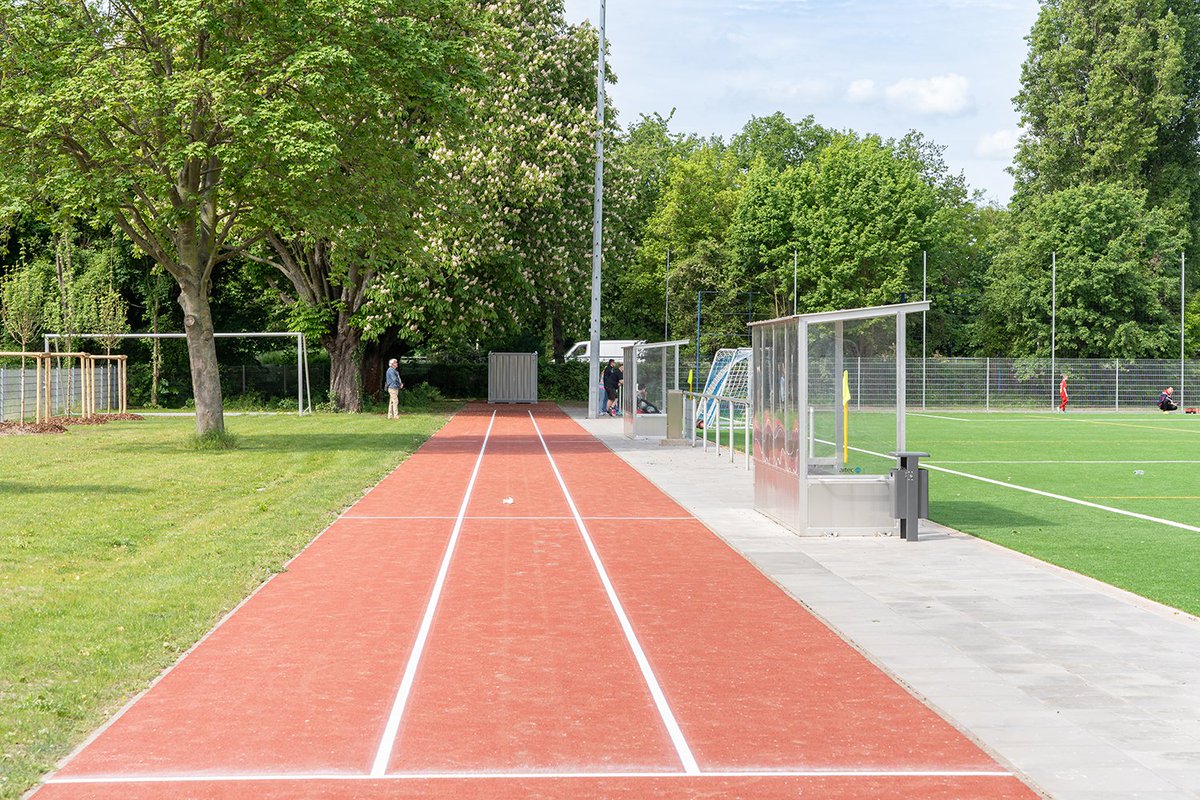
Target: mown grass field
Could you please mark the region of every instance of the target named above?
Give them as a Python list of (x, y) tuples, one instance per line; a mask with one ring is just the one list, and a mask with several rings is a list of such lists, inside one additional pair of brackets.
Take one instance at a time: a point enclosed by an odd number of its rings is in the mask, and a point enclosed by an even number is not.
[(352, 503), (443, 425), (450, 412), (408, 413), (396, 422), (377, 415), (253, 416), (226, 418), (241, 447), (231, 451), (197, 451), (188, 446), (195, 425), (191, 418), (157, 418), (72, 429), (62, 435), (0, 437), (0, 798), (16, 798), (74, 746), (156, 676)]

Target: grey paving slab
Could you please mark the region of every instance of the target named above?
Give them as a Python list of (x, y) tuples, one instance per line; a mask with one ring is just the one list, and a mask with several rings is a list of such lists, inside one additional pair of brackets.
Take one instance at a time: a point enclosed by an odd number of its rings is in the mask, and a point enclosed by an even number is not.
[(798, 537), (753, 511), (752, 475), (742, 465), (690, 448), (624, 439), (620, 419), (585, 420), (579, 408), (566, 410), (610, 448), (697, 517), (783, 589), (859, 648), (864, 654), (1049, 797), (1062, 800), (1200, 800), (1200, 619), (961, 533), (923, 522), (920, 541), (912, 544), (893, 537)]

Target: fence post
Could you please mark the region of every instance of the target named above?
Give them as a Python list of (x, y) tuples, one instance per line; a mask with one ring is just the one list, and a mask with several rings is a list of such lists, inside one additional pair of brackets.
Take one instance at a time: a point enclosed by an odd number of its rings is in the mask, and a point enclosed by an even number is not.
[(744, 417), (744, 441), (746, 460), (746, 467), (748, 471), (751, 467), (751, 446), (752, 442), (751, 438), (750, 409), (748, 403), (745, 408)]
[(1114, 397), (1114, 409), (1118, 412), (1120, 407), (1119, 402), (1120, 380), (1119, 381), (1120, 369), (1120, 362), (1117, 358), (1114, 362), (1115, 390)]
[(990, 411), (990, 357), (985, 359), (985, 411)]
[(714, 443), (716, 448), (715, 452), (718, 458), (720, 455), (721, 427), (721, 411), (720, 400), (717, 400), (715, 420), (716, 418), (715, 439)]
[(862, 398), (861, 386), (862, 366), (862, 360), (861, 356), (857, 356), (857, 363), (856, 386), (855, 396), (856, 402), (856, 410), (861, 410)]
[(0, 365), (0, 422), (4, 422), (5, 400), (5, 394), (4, 390), (5, 386), (5, 368)]

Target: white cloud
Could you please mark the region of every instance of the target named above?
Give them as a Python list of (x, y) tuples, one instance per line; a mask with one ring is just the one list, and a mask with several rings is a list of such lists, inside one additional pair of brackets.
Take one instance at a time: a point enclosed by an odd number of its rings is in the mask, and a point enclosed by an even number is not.
[(932, 116), (958, 116), (972, 109), (973, 105), (969, 81), (964, 77), (955, 73), (923, 79), (903, 79), (886, 87), (884, 93), (889, 105), (895, 108), (918, 114)]
[(874, 81), (869, 79), (858, 79), (851, 82), (846, 93), (846, 99), (852, 103), (867, 103), (876, 99), (879, 95)]
[(981, 136), (976, 143), (975, 154), (980, 158), (990, 160), (999, 160), (1006, 161), (1012, 158), (1021, 133), (1020, 129), (1004, 129)]

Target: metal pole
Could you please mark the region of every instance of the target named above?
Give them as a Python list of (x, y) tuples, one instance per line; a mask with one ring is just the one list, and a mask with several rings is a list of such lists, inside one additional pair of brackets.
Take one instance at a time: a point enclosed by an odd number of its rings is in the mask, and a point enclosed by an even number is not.
[(695, 365), (695, 388), (700, 386), (699, 382), (701, 378), (700, 373), (701, 335), (701, 321), (702, 299), (703, 290), (697, 291), (697, 308), (696, 337), (695, 344), (696, 348)]
[(605, 0), (600, 0), (597, 78), (597, 121), (595, 179), (593, 202), (593, 231), (591, 313), (588, 406), (588, 419), (598, 418), (598, 387), (600, 364), (600, 324), (603, 212), (604, 141), (605, 115), (605, 23), (606, 11)]
[(1056, 252), (1052, 252), (1052, 336), (1051, 359), (1051, 403), (1052, 409), (1058, 407), (1054, 400), (1054, 388), (1057, 376), (1056, 363)]
[(896, 452), (900, 452), (906, 450), (906, 354), (907, 350), (906, 339), (906, 314), (902, 312), (896, 315)]
[(297, 400), (298, 416), (304, 416), (304, 406), (303, 402), (304, 390), (303, 360), (301, 346), (302, 348), (301, 340), (302, 334), (296, 334), (297, 378)]
[[(922, 410), (926, 410), (926, 360), (927, 354), (926, 350), (927, 328), (927, 311), (922, 311)], [(923, 251), (923, 277), (922, 300), (927, 301), (927, 251)]]
[(1186, 257), (1185, 253), (1181, 253), (1181, 305), (1180, 362), (1180, 384), (1178, 404), (1182, 407), (1184, 402), (1185, 363), (1184, 359), (1185, 347), (1185, 287)]
[(666, 267), (666, 277), (664, 295), (664, 341), (669, 341), (669, 289), (670, 267), (670, 261), (671, 251), (669, 246), (667, 250)]
[(793, 279), (793, 315), (797, 315), (798, 287), (798, 251), (794, 250)]

